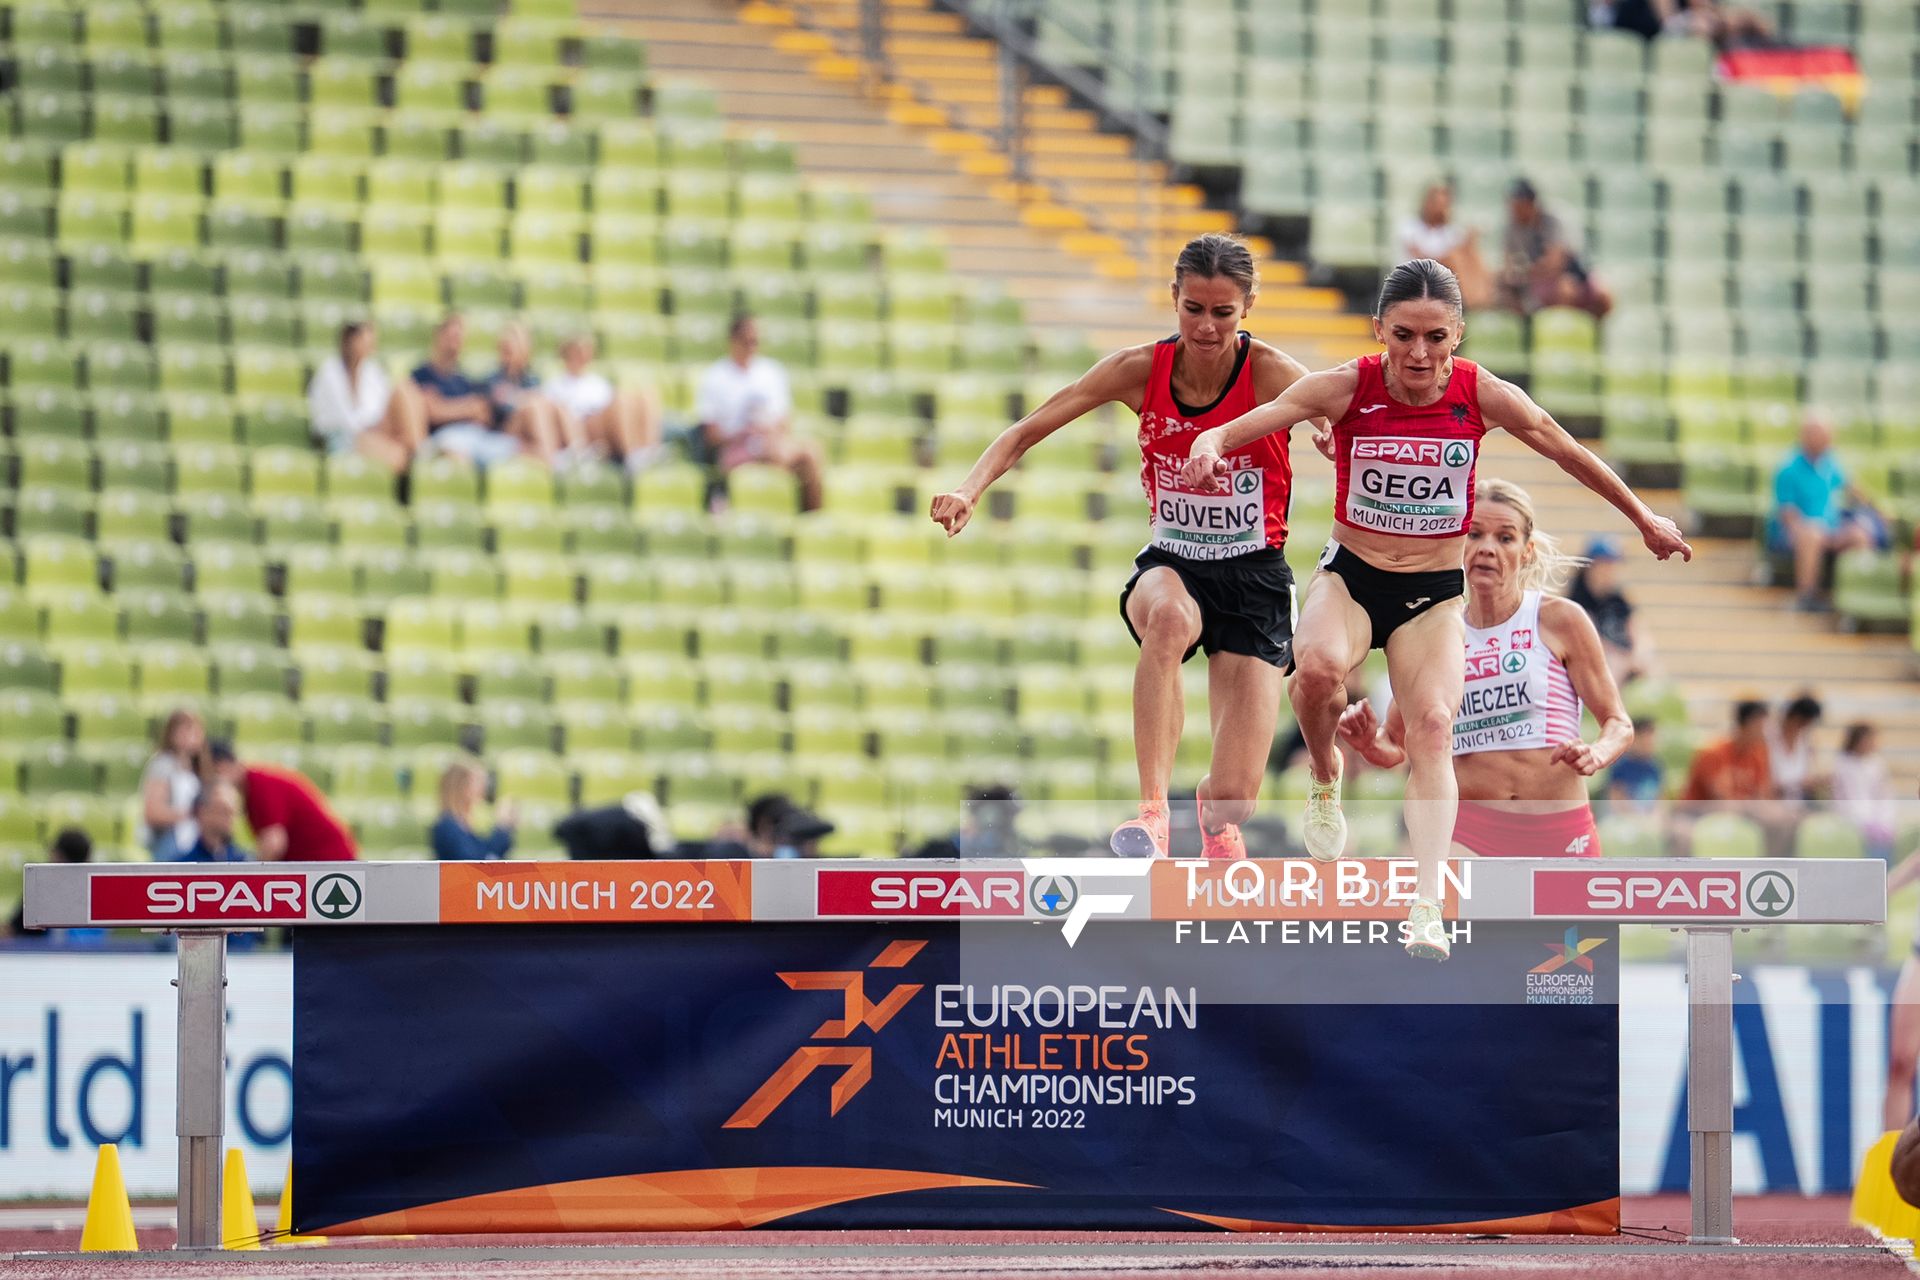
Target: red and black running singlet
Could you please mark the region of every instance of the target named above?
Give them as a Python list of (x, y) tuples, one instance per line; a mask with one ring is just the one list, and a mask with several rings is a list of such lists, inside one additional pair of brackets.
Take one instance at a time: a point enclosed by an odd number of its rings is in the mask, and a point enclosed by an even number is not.
[(1456, 357), (1444, 395), (1432, 405), (1410, 406), (1392, 399), (1385, 383), (1381, 354), (1359, 359), (1357, 393), (1333, 429), (1336, 473), (1335, 521), (1353, 528), (1420, 539), (1464, 536), (1472, 519), (1478, 445), (1487, 429), (1480, 415), (1477, 365)]
[(1167, 553), (1194, 560), (1219, 560), (1284, 545), (1291, 486), (1291, 468), (1287, 432), (1275, 432), (1225, 457), (1232, 470), (1224, 493), (1199, 493), (1184, 486), (1179, 479), (1195, 435), (1228, 422), (1255, 408), (1257, 402), (1250, 359), (1250, 334), (1239, 333), (1236, 364), (1225, 388), (1212, 404), (1197, 409), (1179, 403), (1172, 388), (1172, 372), (1179, 339), (1167, 338), (1154, 345), (1152, 365), (1142, 404), (1138, 437), (1143, 456), (1142, 482), (1151, 505), (1152, 545)]

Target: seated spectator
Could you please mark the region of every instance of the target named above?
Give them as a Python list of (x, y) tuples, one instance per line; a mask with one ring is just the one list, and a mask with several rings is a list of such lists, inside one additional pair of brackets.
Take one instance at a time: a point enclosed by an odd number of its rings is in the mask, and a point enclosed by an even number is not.
[(710, 846), (710, 856), (790, 859), (819, 857), (818, 842), (837, 828), (833, 825), (797, 805), (785, 793), (768, 793), (753, 798), (746, 806), (744, 828), (731, 824), (719, 834)]
[(729, 354), (710, 366), (699, 382), (696, 410), (705, 439), (723, 474), (749, 462), (778, 466), (793, 473), (801, 486), (803, 510), (813, 510), (821, 506), (822, 456), (816, 443), (795, 438), (792, 433), (792, 399), (786, 372), (777, 361), (758, 355), (758, 326), (751, 315), (741, 314), (731, 324)]
[(1464, 303), (1470, 310), (1490, 304), (1493, 293), (1492, 279), (1480, 252), (1477, 228), (1452, 223), (1453, 187), (1447, 182), (1435, 182), (1426, 187), (1418, 213), (1402, 222), (1399, 231), (1402, 260), (1426, 258), (1440, 262), (1454, 272), (1460, 284)]
[[(62, 829), (56, 834), (49, 847), (47, 860), (55, 863), (78, 864), (90, 862), (93, 849), (91, 839), (83, 829), (71, 827)], [(45, 940), (56, 945), (97, 945), (106, 939), (107, 931), (103, 929), (57, 929), (45, 931)], [(24, 925), (24, 902), (18, 904), (7, 923), (5, 933), (12, 936), (43, 936), (39, 930), (28, 931)]]
[(1766, 740), (1768, 711), (1764, 703), (1747, 699), (1735, 705), (1733, 734), (1702, 747), (1693, 758), (1682, 798), (1689, 802), (1752, 802), (1772, 799), (1775, 793), (1770, 758)]
[(1504, 262), (1500, 286), (1506, 307), (1527, 314), (1548, 306), (1576, 307), (1602, 318), (1612, 309), (1612, 297), (1591, 275), (1578, 256), (1560, 220), (1541, 206), (1536, 189), (1523, 177), (1511, 186), (1509, 201), (1510, 221), (1504, 236)]
[(411, 382), (393, 386), (375, 354), (376, 333), (372, 323), (358, 320), (342, 327), (337, 353), (328, 357), (316, 371), (308, 388), (311, 430), (330, 454), (361, 452), (390, 466), (396, 472), (405, 471), (427, 436), (426, 408), (419, 391)]
[(239, 862), (251, 860), (251, 855), (235, 842), (234, 833), (239, 807), (239, 798), (233, 786), (225, 781), (213, 781), (200, 794), (193, 811), (200, 830), (197, 841), (178, 857), (181, 862)]
[(934, 838), (913, 853), (913, 857), (943, 859), (966, 858), (1013, 858), (1022, 856), (1029, 850), (1029, 843), (1017, 830), (1017, 820), (1022, 807), (1015, 790), (996, 784), (968, 789), (960, 825), (957, 833)]
[(642, 390), (618, 390), (608, 378), (591, 367), (595, 357), (594, 338), (588, 333), (571, 337), (559, 348), (565, 372), (547, 381), (544, 392), (565, 416), (572, 438), (583, 440), (596, 453), (621, 461), (630, 473), (637, 473), (656, 456), (661, 440), (661, 410), (656, 397)]
[(296, 862), (356, 859), (359, 854), (351, 835), (310, 780), (295, 770), (268, 765), (251, 765), (238, 761), (230, 743), (214, 742), (207, 751), (215, 777), (237, 788), (256, 841), (259, 859)]
[(563, 449), (572, 449), (581, 443), (572, 433), (573, 424), (547, 396), (539, 393), (540, 379), (531, 366), (531, 341), (525, 326), (516, 322), (508, 325), (500, 335), (498, 350), (501, 365), (488, 377), (485, 388), (491, 408), (493, 428), (518, 441), (523, 450), (550, 464), (558, 459)]
[[(657, 798), (650, 792), (638, 790), (626, 793), (619, 804), (579, 810), (557, 823), (553, 832), (572, 860), (623, 860), (674, 856), (677, 846)], [(694, 856), (731, 857), (746, 856), (743, 849), (717, 851), (710, 847)]]
[(144, 768), (141, 779), (141, 821), (138, 840), (155, 861), (171, 861), (193, 845), (197, 832), (192, 808), (201, 789), (201, 754), (205, 745), (204, 725), (198, 713), (183, 709), (172, 712), (163, 723), (156, 752)]
[(430, 843), (435, 857), (441, 860), (495, 860), (504, 858), (512, 849), (517, 821), (516, 808), (510, 800), (502, 799), (496, 806), (494, 828), (486, 837), (479, 836), (473, 826), (474, 815), (485, 797), (489, 784), (488, 770), (473, 761), (456, 761), (444, 771), (439, 788), (442, 813), (430, 830)]
[(1834, 761), (1830, 783), (1832, 810), (1850, 819), (1860, 830), (1869, 855), (1891, 860), (1896, 839), (1895, 796), (1884, 758), (1879, 756), (1877, 731), (1870, 723), (1856, 722), (1846, 729), (1840, 754)]
[(1594, 538), (1585, 551), (1586, 564), (1576, 573), (1566, 595), (1590, 615), (1601, 638), (1603, 652), (1616, 683), (1623, 686), (1635, 679), (1653, 672), (1653, 642), (1635, 618), (1634, 609), (1618, 583), (1623, 557), (1617, 543), (1609, 538)]
[(1664, 768), (1657, 754), (1657, 722), (1650, 717), (1635, 719), (1633, 740), (1627, 749), (1615, 762), (1607, 774), (1607, 798), (1613, 812), (1631, 814), (1652, 814), (1659, 809), (1664, 783)]
[(1814, 787), (1812, 731), (1824, 712), (1820, 703), (1808, 694), (1802, 693), (1788, 702), (1783, 709), (1777, 723), (1768, 722), (1767, 742), (1771, 772), (1776, 794), (1782, 799), (1804, 804)]
[(1768, 528), (1768, 545), (1773, 554), (1792, 556), (1796, 595), (1795, 608), (1807, 613), (1827, 609), (1822, 587), (1829, 559), (1845, 551), (1874, 546), (1873, 521), (1848, 510), (1843, 499), (1851, 501), (1857, 509), (1872, 510), (1871, 502), (1850, 485), (1832, 448), (1832, 428), (1820, 415), (1807, 414), (1801, 426), (1799, 446), (1775, 474), (1773, 484), (1774, 509)]
[(1595, 28), (1627, 30), (1651, 40), (1660, 35), (1705, 38), (1721, 50), (1748, 47), (1768, 47), (1778, 42), (1771, 24), (1756, 11), (1720, 5), (1716, 0), (1593, 0), (1589, 7), (1589, 21)]
[(451, 313), (434, 330), (428, 361), (413, 370), (412, 379), (419, 390), (431, 445), (442, 452), (464, 457), (482, 467), (511, 457), (519, 451), (519, 441), (495, 428), (493, 403), (484, 384), (468, 377), (459, 366), (465, 336), (464, 319), (457, 313)]

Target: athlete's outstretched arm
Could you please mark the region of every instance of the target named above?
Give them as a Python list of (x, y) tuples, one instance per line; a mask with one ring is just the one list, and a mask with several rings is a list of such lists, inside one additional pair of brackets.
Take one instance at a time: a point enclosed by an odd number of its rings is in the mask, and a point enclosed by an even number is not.
[(1561, 658), (1577, 696), (1593, 713), (1601, 729), (1592, 745), (1577, 738), (1555, 744), (1550, 764), (1564, 763), (1586, 778), (1610, 766), (1633, 743), (1634, 731), (1619, 691), (1608, 666), (1597, 630), (1584, 608), (1565, 598), (1550, 598), (1542, 602), (1542, 619), (1565, 644)]
[(991, 485), (1015, 465), (1028, 450), (1065, 425), (1106, 402), (1121, 401), (1133, 406), (1145, 386), (1151, 366), (1151, 347), (1128, 348), (1105, 357), (1074, 382), (1056, 392), (1018, 422), (1007, 428), (989, 445), (957, 489), (933, 497), (929, 516), (952, 536), (966, 526), (979, 499)]
[(1276, 398), (1220, 426), (1200, 433), (1193, 441), (1182, 475), (1182, 483), (1200, 492), (1223, 492), (1229, 471), (1223, 457), (1273, 432), (1291, 429), (1295, 424), (1322, 419), (1336, 421), (1344, 414), (1357, 386), (1357, 373), (1351, 364), (1306, 375), (1290, 385)]
[(1479, 393), (1482, 416), (1488, 426), (1505, 429), (1540, 454), (1552, 460), (1585, 487), (1608, 501), (1639, 530), (1648, 549), (1661, 561), (1676, 554), (1690, 562), (1692, 550), (1674, 521), (1651, 510), (1604, 461), (1574, 438), (1522, 390), (1482, 370)]

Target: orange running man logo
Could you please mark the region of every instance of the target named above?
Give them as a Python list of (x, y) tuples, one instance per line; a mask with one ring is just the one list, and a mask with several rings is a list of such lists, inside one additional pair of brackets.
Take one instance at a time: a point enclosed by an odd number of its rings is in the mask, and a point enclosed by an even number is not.
[[(830, 1115), (836, 1115), (869, 1081), (873, 1072), (870, 1046), (802, 1044), (724, 1124), (726, 1128), (756, 1128), (817, 1069), (836, 1066), (843, 1069), (830, 1091)], [(777, 974), (791, 990), (840, 990), (844, 997), (843, 1016), (826, 1020), (812, 1035), (817, 1040), (844, 1040), (862, 1025), (878, 1033), (922, 988), (922, 984), (898, 984), (875, 1005), (865, 996), (865, 971), (808, 971)], [(876, 969), (898, 969), (908, 964), (926, 944), (924, 940), (896, 941), (885, 948), (869, 967)]]

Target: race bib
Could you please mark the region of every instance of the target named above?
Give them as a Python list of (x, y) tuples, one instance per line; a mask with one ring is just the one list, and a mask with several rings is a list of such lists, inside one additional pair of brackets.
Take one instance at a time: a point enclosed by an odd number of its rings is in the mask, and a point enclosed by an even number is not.
[(1471, 440), (1368, 437), (1352, 440), (1345, 523), (1390, 534), (1423, 536), (1463, 534), (1477, 445)]
[(1466, 680), (1461, 704), (1454, 723), (1454, 754), (1461, 755), (1493, 750), (1511, 750), (1547, 746), (1545, 707), (1538, 701), (1544, 694), (1542, 682), (1536, 680), (1527, 656), (1518, 650), (1496, 651), (1470, 652), (1466, 658)]
[(1225, 493), (1197, 493), (1180, 486), (1180, 465), (1157, 457), (1153, 461), (1153, 547), (1192, 560), (1212, 560), (1229, 558), (1264, 547), (1265, 504), (1264, 471), (1256, 464), (1234, 469), (1228, 476)]

